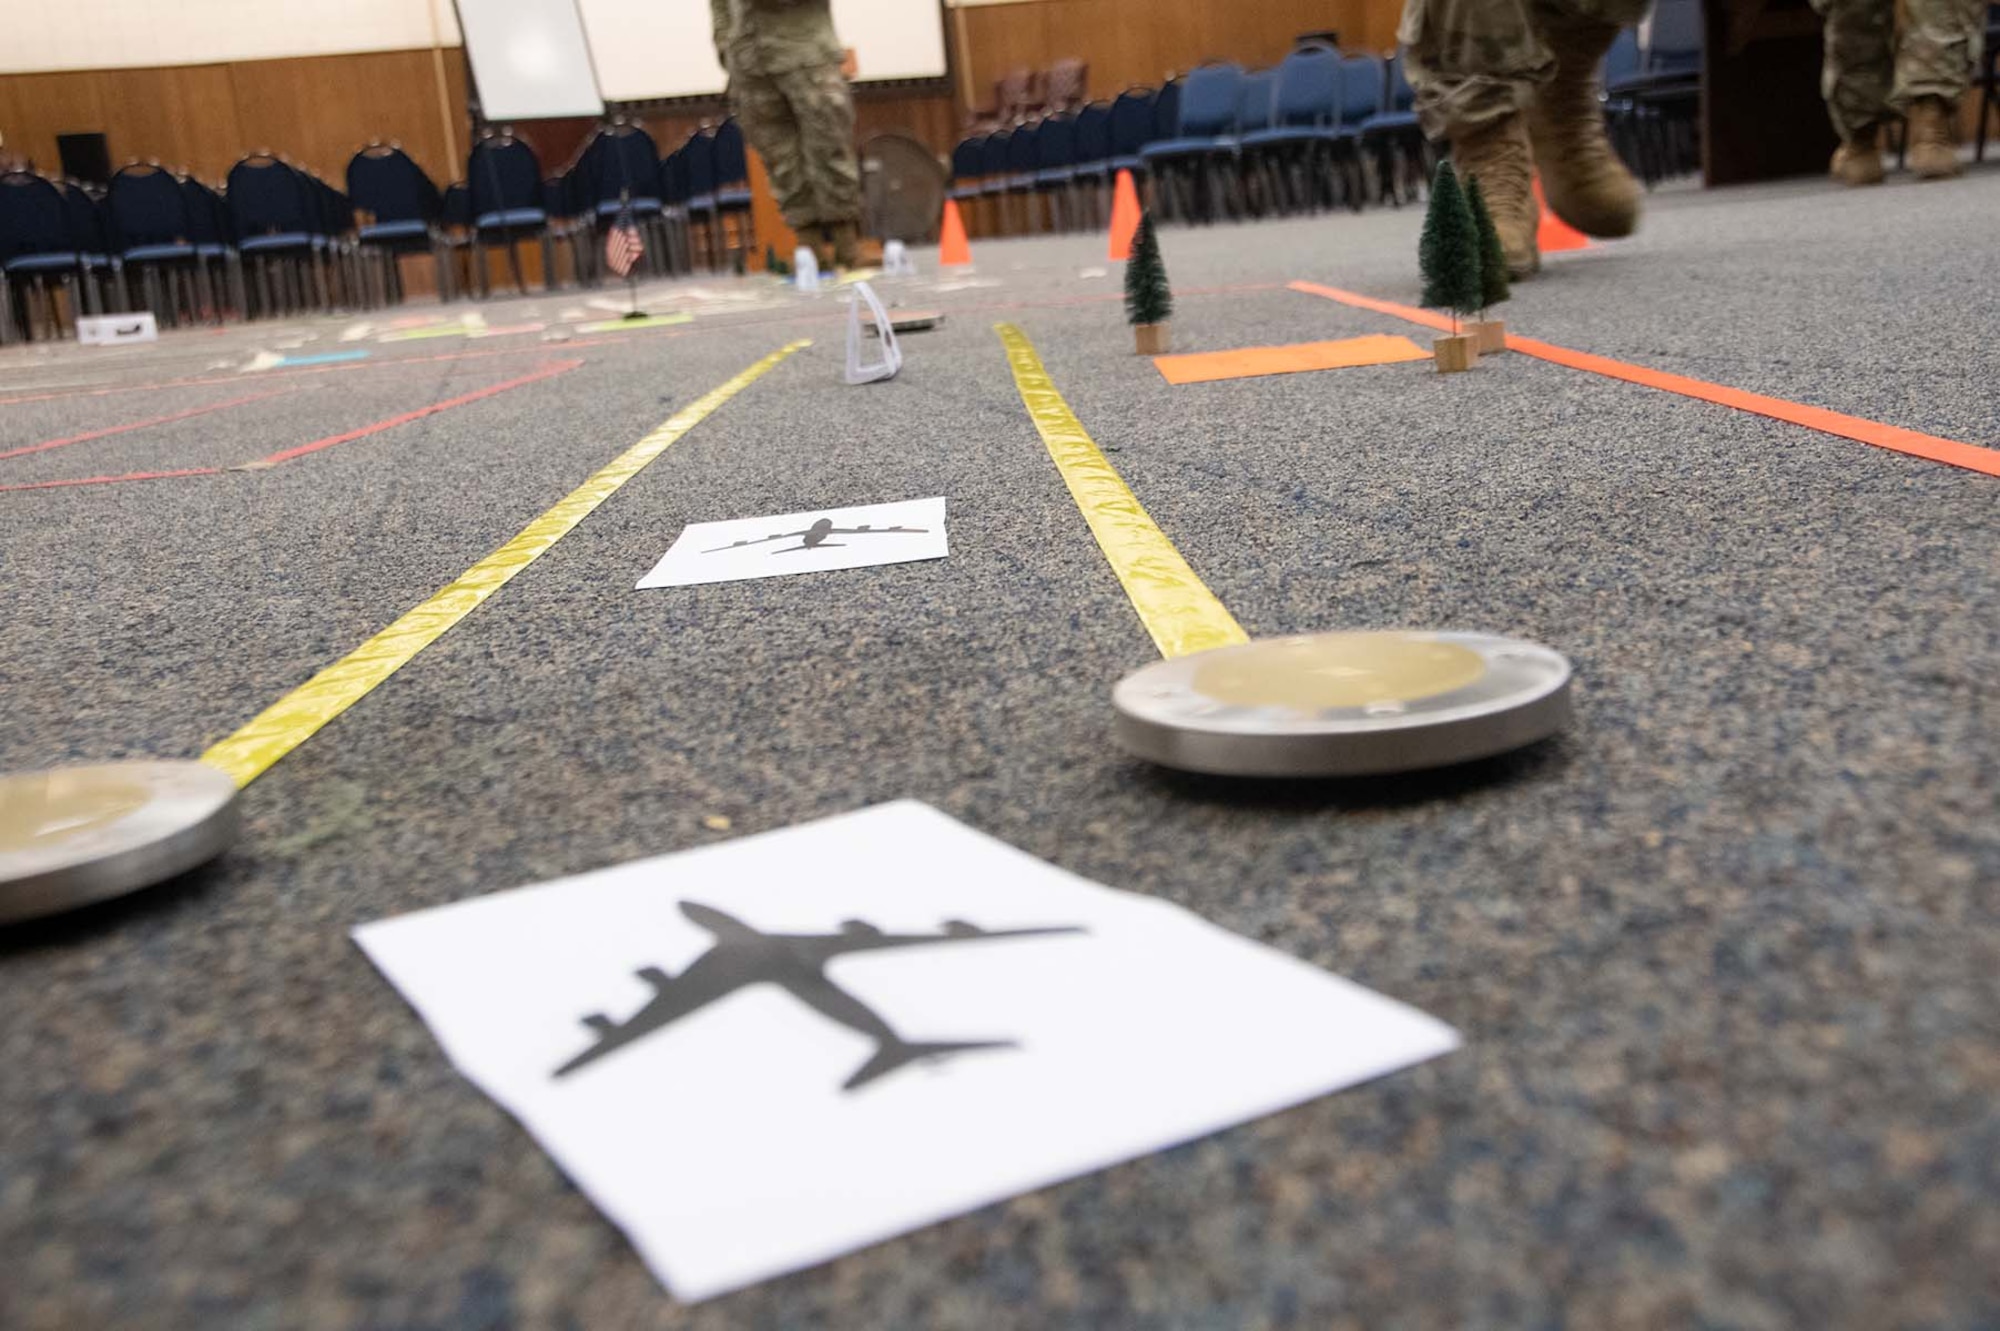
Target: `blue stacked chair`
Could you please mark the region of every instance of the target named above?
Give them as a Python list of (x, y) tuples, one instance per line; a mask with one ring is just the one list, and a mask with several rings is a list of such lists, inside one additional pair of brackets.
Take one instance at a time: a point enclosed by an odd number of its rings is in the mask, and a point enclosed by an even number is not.
[(1607, 68), (1605, 94), (1610, 101), (1630, 106), (1650, 134), (1657, 159), (1650, 164), (1660, 174), (1698, 169), (1700, 154), (1698, 127), (1704, 21), (1700, 0), (1659, 0), (1651, 17), (1649, 37), (1642, 46), (1638, 71), (1613, 79)]
[(452, 273), (451, 289), (456, 293), (468, 291), (479, 282), (472, 272), (472, 263), (483, 263), (482, 253), (473, 243), (473, 214), (470, 187), (463, 181), (450, 183), (442, 193), (439, 222), (445, 241), (447, 261)]
[(691, 218), (688, 208), (689, 186), (685, 150), (677, 149), (660, 160), (659, 168), (666, 216), (675, 245), (673, 268), (682, 272), (692, 271)]
[[(190, 231), (189, 238), (194, 245), (204, 288), (210, 293), (229, 292), (228, 308), (241, 316), (245, 307), (239, 253), (231, 242), (229, 217), (226, 203), (216, 191), (194, 177), (186, 177), (179, 182), (187, 202)], [(222, 322), (225, 304), (218, 298), (212, 311), (216, 322)]]
[(741, 258), (754, 249), (755, 237), (752, 216), (752, 200), (746, 148), (740, 125), (731, 117), (713, 131), (716, 212), (727, 239), (726, 248), (734, 268), (741, 269)]
[(309, 170), (304, 173), (317, 199), (322, 247), (333, 263), (333, 272), (339, 285), (335, 295), (338, 302), (352, 308), (360, 305), (358, 294), (364, 284), (360, 264), (355, 207), (347, 194)]
[[(0, 338), (11, 341), (17, 326), (32, 336), (38, 322), (60, 334), (61, 313), (49, 283), (59, 281), (72, 314), (80, 309), (81, 260), (72, 233), (63, 194), (54, 183), (29, 171), (16, 171), (0, 176)], [(16, 318), (15, 283), (22, 284), (18, 325)], [(35, 315), (38, 302), (47, 317), (38, 321)]]
[(1074, 187), (1072, 196), (1086, 215), (1078, 217), (1078, 226), (1093, 228), (1103, 225), (1107, 192), (1113, 181), (1112, 168), (1111, 103), (1101, 101), (1088, 104), (1076, 113), (1074, 144), (1074, 163), (1071, 170)]
[(468, 159), (467, 183), (470, 193), (474, 266), (480, 296), (491, 295), (485, 251), (495, 244), (504, 245), (517, 291), (525, 295), (526, 287), (519, 255), (520, 241), (535, 239), (541, 248), (545, 278), (553, 275), (554, 260), (549, 233), (549, 216), (544, 199), (542, 170), (533, 149), (504, 129), (484, 137), (474, 144)]
[(72, 243), (77, 250), (83, 282), (85, 313), (96, 314), (127, 310), (128, 301), (124, 286), (123, 265), (116, 252), (105, 205), (100, 195), (75, 181), (68, 181), (63, 188), (65, 209)]
[(382, 302), (400, 302), (404, 295), (399, 263), (401, 255), (429, 252), (435, 266), (440, 300), (454, 299), (445, 238), (441, 227), (442, 197), (434, 182), (399, 145), (376, 142), (356, 153), (346, 168), (347, 192), (355, 207), (368, 218), (357, 226), (357, 247), (362, 256), (375, 260), (374, 278), (379, 278)]
[(194, 230), (185, 195), (176, 177), (157, 163), (133, 164), (121, 168), (112, 178), (106, 195), (116, 253), (127, 275), (137, 272), (141, 281), (141, 303), (169, 327), (179, 322), (183, 290), (189, 307), (199, 309), (207, 303), (200, 291), (199, 255), (191, 237)]
[[(717, 194), (715, 144), (713, 138), (698, 130), (681, 146), (680, 157), (686, 185), (685, 203), (690, 232), (690, 248), (703, 271), (714, 271), (719, 263), (722, 248)], [(698, 239), (694, 232), (700, 227)]]
[(587, 194), (588, 210), (599, 228), (608, 228), (625, 215), (648, 237), (645, 260), (649, 273), (663, 274), (675, 248), (667, 212), (667, 197), (657, 145), (641, 125), (616, 120), (596, 133), (570, 177)]
[(1074, 226), (1076, 215), (1075, 194), (1077, 144), (1077, 123), (1074, 114), (1062, 113), (1041, 121), (1036, 137), (1036, 167), (1034, 173), (1034, 198), (1045, 204), (1050, 230), (1065, 231)]
[(253, 312), (264, 315), (327, 307), (331, 302), (324, 258), (327, 248), (326, 227), (320, 199), (303, 174), (284, 161), (266, 152), (243, 158), (229, 171), (226, 196), (236, 245), (252, 282)]
[(960, 204), (962, 210), (970, 205), (979, 196), (984, 167), (983, 157), (986, 135), (977, 135), (963, 139), (954, 147), (951, 157), (948, 197)]
[[(1036, 173), (1040, 164), (1039, 140), (1041, 125), (1037, 124), (1015, 127), (1009, 138), (1004, 180), (1003, 217), (1009, 217), (1009, 205), (1019, 199), (1020, 231), (1038, 230), (1035, 205)], [(1006, 230), (1015, 230), (1010, 220)]]
[(1132, 172), (1136, 181), (1144, 177), (1145, 165), (1141, 151), (1155, 136), (1156, 105), (1165, 90), (1127, 89), (1112, 102), (1109, 125), (1110, 153), (1106, 163), (1107, 175), (1113, 181), (1120, 170)]
[(1313, 210), (1333, 199), (1336, 158), (1345, 137), (1339, 126), (1342, 70), (1339, 54), (1329, 46), (1314, 44), (1294, 50), (1277, 66), (1270, 127), (1241, 137), (1248, 170), (1264, 178), (1266, 187), (1286, 211)]
[[(571, 269), (578, 286), (596, 286), (602, 278), (598, 263), (597, 233), (594, 192), (583, 164), (579, 162), (576, 168), (565, 174), (549, 178), (543, 182), (543, 207), (548, 216), (547, 232), (549, 251), (552, 256), (558, 247), (568, 244)], [(552, 266), (545, 272), (545, 289), (553, 291), (561, 286), (559, 269)]]
[(1258, 217), (1281, 210), (1282, 199), (1265, 174), (1246, 169), (1243, 155), (1245, 138), (1272, 128), (1278, 72), (1274, 69), (1251, 72), (1242, 82), (1235, 128), (1237, 170), (1228, 182), (1232, 187), (1226, 199), (1227, 211), (1233, 216), (1247, 215)]
[(1379, 56), (1368, 53), (1342, 55), (1338, 133), (1335, 143), (1342, 177), (1342, 192), (1349, 207), (1359, 212), (1367, 200), (1366, 171), (1360, 147), (1360, 127), (1371, 118), (1383, 112), (1387, 81), (1384, 60)]
[(1233, 133), (1239, 111), (1244, 71), (1233, 61), (1200, 66), (1182, 81), (1178, 98), (1178, 116), (1174, 136), (1149, 143), (1140, 154), (1154, 180), (1155, 195), (1164, 216), (1187, 221), (1213, 221), (1233, 178), (1237, 145)]
[(1165, 82), (1152, 97), (1153, 120), (1144, 142), (1148, 144), (1169, 139), (1178, 134), (1180, 109), (1183, 84), (1177, 77)]
[(1429, 150), (1414, 109), (1415, 95), (1406, 74), (1403, 52), (1399, 48), (1388, 60), (1386, 100), (1383, 110), (1363, 120), (1358, 127), (1363, 152), (1371, 154), (1390, 201), (1400, 206), (1406, 186), (1412, 199), (1429, 175)]
[(990, 215), (991, 227), (982, 226), (980, 230), (998, 234), (1006, 231), (1005, 193), (1007, 189), (1012, 129), (1003, 129), (988, 135), (983, 149), (982, 194), (992, 205), (981, 212)]
[(1604, 102), (1608, 136), (1624, 162), (1650, 187), (1668, 172), (1667, 143), (1658, 108), (1639, 99), (1632, 91), (1642, 80), (1644, 61), (1636, 30), (1627, 28), (1621, 30), (1606, 55), (1601, 77), (1606, 90)]

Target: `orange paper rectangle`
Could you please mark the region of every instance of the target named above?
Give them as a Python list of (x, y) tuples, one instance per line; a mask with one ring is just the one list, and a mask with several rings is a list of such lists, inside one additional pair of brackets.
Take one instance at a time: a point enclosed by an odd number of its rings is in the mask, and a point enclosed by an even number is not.
[(1259, 376), (1424, 360), (1433, 355), (1404, 336), (1371, 335), (1347, 339), (1204, 353), (1155, 357), (1154, 363), (1169, 384), (1188, 384)]

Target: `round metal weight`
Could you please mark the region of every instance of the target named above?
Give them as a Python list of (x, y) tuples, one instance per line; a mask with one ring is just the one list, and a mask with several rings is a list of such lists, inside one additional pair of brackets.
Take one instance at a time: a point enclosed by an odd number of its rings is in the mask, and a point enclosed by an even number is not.
[(1136, 671), (1118, 684), (1113, 695), (1118, 743), (1137, 756), (1172, 768), (1223, 775), (1283, 777), (1359, 776), (1421, 770), (1487, 757), (1542, 740), (1569, 721), (1571, 666), (1563, 656), (1537, 643), (1487, 634), (1454, 632), (1364, 631), (1275, 638), (1166, 660)]
[(50, 915), (152, 886), (206, 862), (230, 846), (238, 829), (237, 785), (228, 775), (198, 762), (138, 761), (0, 774), (0, 926)]

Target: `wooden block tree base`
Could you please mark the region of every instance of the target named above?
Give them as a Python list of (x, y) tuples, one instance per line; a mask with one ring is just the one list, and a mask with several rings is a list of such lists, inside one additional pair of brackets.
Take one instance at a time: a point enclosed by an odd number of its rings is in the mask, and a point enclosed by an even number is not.
[(1433, 341), (1436, 365), (1440, 372), (1458, 372), (1470, 370), (1478, 362), (1479, 354), (1476, 338), (1470, 334), (1440, 336)]
[(1137, 353), (1146, 356), (1156, 356), (1168, 353), (1170, 324), (1164, 322), (1155, 324), (1139, 324), (1133, 325)]
[(1476, 340), (1478, 354), (1482, 356), (1496, 354), (1506, 351), (1506, 327), (1503, 320), (1489, 319), (1465, 324), (1465, 332)]

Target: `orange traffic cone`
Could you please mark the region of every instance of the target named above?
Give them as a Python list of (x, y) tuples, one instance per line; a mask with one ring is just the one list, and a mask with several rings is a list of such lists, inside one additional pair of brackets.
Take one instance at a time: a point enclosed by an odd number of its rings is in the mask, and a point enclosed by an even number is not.
[(1559, 252), (1589, 248), (1592, 242), (1582, 233), (1560, 219), (1547, 207), (1538, 176), (1533, 180), (1533, 190), (1539, 212), (1537, 247), (1543, 253)]
[(1133, 239), (1139, 226), (1141, 210), (1133, 178), (1129, 170), (1122, 169), (1117, 173), (1109, 230), (1108, 259), (1113, 262), (1124, 262), (1130, 258)]
[(965, 230), (956, 201), (947, 197), (944, 207), (940, 244), (939, 262), (942, 267), (964, 267), (972, 265), (972, 260)]

